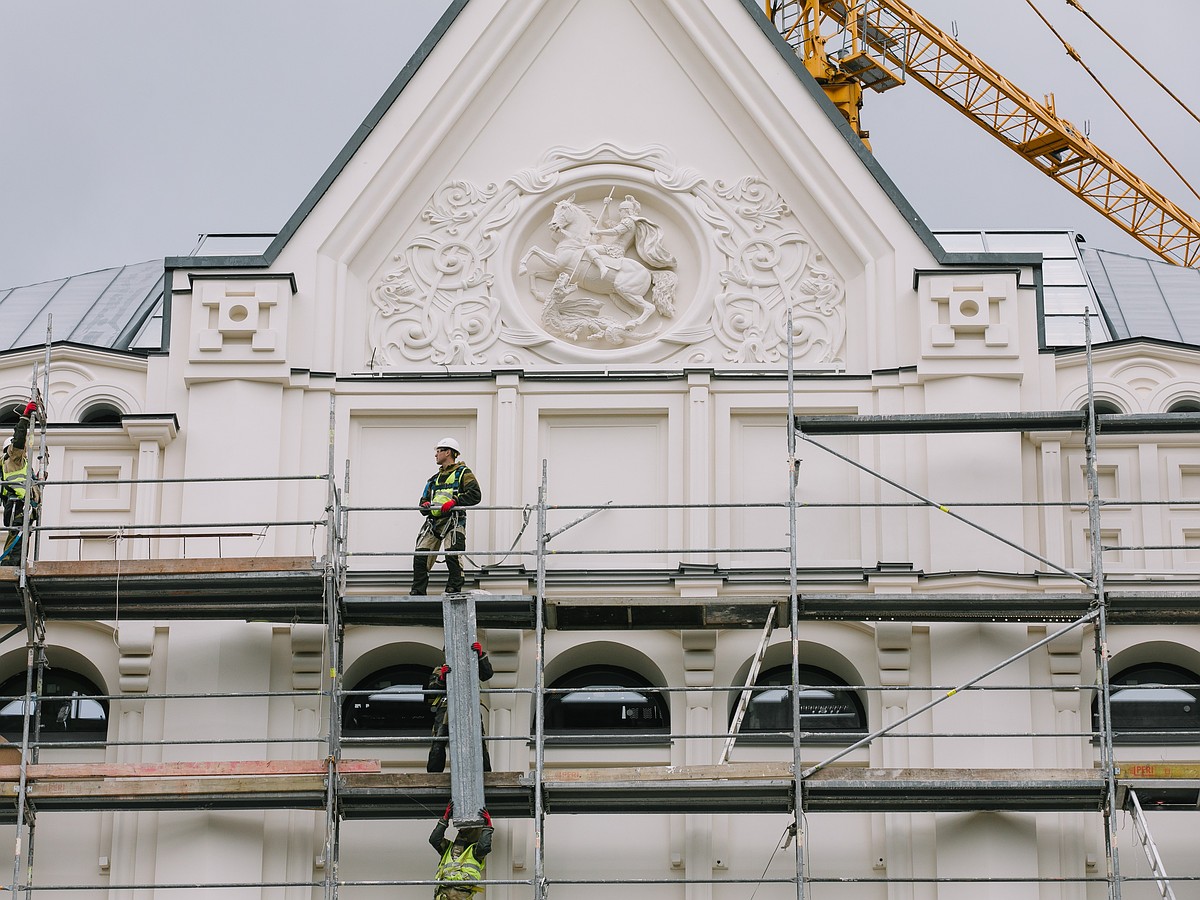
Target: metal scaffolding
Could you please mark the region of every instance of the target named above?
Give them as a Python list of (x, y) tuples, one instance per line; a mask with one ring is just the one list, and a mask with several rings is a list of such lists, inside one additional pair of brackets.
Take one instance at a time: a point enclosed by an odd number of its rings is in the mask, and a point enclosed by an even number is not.
[[(1157, 889), (1167, 897), (1171, 885), (1137, 802), (1140, 781), (1115, 763), (1107, 632), (1110, 623), (1200, 623), (1200, 592), (1105, 589), (1096, 432), (1163, 431), (1161, 417), (1096, 416), (1088, 342), (1088, 413), (886, 417), (798, 416), (790, 360), (788, 375), (788, 502), (789, 540), (785, 548), (687, 547), (678, 552), (776, 552), (789, 554), (787, 591), (710, 600), (680, 601), (650, 620), (617, 593), (603, 600), (552, 589), (546, 566), (552, 539), (602, 507), (578, 507), (583, 516), (551, 533), (548, 466), (544, 460), (532, 515), (536, 532), (533, 552), (510, 548), (473, 553), (534, 556), (534, 595), (476, 595), (478, 626), (532, 630), (534, 641), (533, 687), (515, 691), (532, 699), (532, 726), (528, 735), (491, 735), (488, 741), (530, 741), (534, 761), (529, 772), (492, 772), (484, 778), (487, 806), (496, 816), (533, 819), (533, 877), (489, 880), (489, 884), (528, 885), (535, 900), (544, 900), (552, 884), (777, 883), (769, 878), (551, 879), (546, 868), (548, 814), (605, 813), (788, 813), (795, 842), (794, 873), (787, 880), (803, 900), (810, 886), (836, 880), (809, 871), (806, 856), (806, 812), (997, 810), (1098, 813), (1104, 821), (1105, 872), (1102, 878), (877, 878), (879, 882), (1016, 881), (1103, 881), (1110, 900), (1120, 899), (1122, 884), (1148, 879), (1121, 875), (1114, 820), (1123, 809), (1134, 809)], [(32, 877), (38, 811), (172, 809), (322, 809), (324, 816), (324, 867), (321, 880), (258, 882), (256, 886), (313, 886), (332, 900), (346, 887), (368, 883), (343, 879), (339, 869), (343, 819), (425, 817), (448, 799), (445, 775), (388, 773), (342, 754), (356, 739), (343, 733), (342, 702), (356, 692), (342, 686), (345, 629), (348, 624), (441, 625), (444, 601), (389, 592), (365, 593), (350, 588), (349, 561), (356, 556), (411, 557), (412, 553), (355, 553), (348, 545), (350, 515), (398, 510), (347, 504), (349, 469), (338, 487), (334, 443), (336, 398), (330, 398), (328, 472), (296, 478), (325, 480), (325, 510), (314, 518), (252, 523), (258, 527), (324, 528), (323, 557), (207, 560), (38, 561), (36, 536), (68, 527), (25, 519), (12, 599), (0, 600), (0, 618), (25, 630), (27, 657), (21, 750), (11, 815), (16, 831), (11, 889), (29, 895), (42, 888)], [(976, 593), (871, 594), (860, 590), (801, 592), (797, 574), (798, 440), (821, 447), (814, 434), (1024, 430), (1056, 428), (1085, 426), (1091, 569), (1086, 575), (1059, 564), (839, 453), (848, 463), (1036, 560), (1075, 586), (1073, 590)], [(319, 695), (328, 706), (324, 734), (311, 738), (325, 758), (286, 766), (274, 761), (223, 769), (220, 764), (88, 767), (105, 781), (75, 781), (61, 766), (39, 764), (41, 694), (47, 619), (111, 616), (119, 603), (122, 617), (151, 619), (252, 618), (323, 625), (327, 665)], [(546, 632), (595, 605), (624, 611), (623, 628), (747, 628), (788, 623), (790, 648), (791, 762), (565, 771), (547, 767), (545, 701), (556, 692), (545, 684)], [(1080, 627), (1092, 626), (1099, 683), (1076, 688), (1097, 697), (1100, 769), (972, 770), (971, 778), (954, 769), (873, 770), (836, 764), (872, 741), (976, 735), (901, 731), (900, 727), (967, 690), (1037, 690), (1034, 686), (980, 685), (980, 681)], [(806, 763), (815, 735), (801, 727), (801, 623), (820, 621), (967, 621), (1059, 623), (1063, 626), (957, 685), (926, 685), (934, 699), (818, 760)], [(251, 523), (138, 523), (138, 534), (250, 527)], [(1184, 806), (1200, 797), (1200, 772), (1171, 783)], [(721, 734), (672, 733), (656, 737), (736, 742), (736, 726)], [(27, 483), (26, 495), (66, 483), (44, 477)], [(751, 508), (755, 504), (673, 504), (678, 509)], [(713, 692), (752, 691), (754, 674), (747, 683), (703, 688)], [(474, 700), (454, 706), (458, 716), (477, 716)], [(128, 789), (131, 777), (172, 779)], [(432, 885), (430, 880), (396, 880), (371, 885)], [(213, 695), (143, 694), (150, 700)], [(205, 743), (267, 742), (256, 736)], [(297, 696), (295, 691), (224, 696)], [(1154, 785), (1180, 774), (1159, 769)], [(888, 685), (857, 685), (853, 689), (885, 691)], [(136, 891), (155, 885), (106, 885)], [(428, 738), (408, 737), (395, 742), (428, 743)], [(48, 385), (49, 341), (43, 375)], [(530, 512), (524, 507), (480, 508)], [(660, 692), (698, 688), (662, 686)]]

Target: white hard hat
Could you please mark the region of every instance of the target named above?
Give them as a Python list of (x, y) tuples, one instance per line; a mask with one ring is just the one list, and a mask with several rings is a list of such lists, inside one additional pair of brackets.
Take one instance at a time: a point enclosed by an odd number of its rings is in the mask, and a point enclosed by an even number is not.
[(13, 443), (13, 438), (9, 437), (4, 441), (3, 446), (1, 452), (7, 453), (8, 450), (12, 447)]
[(452, 437), (444, 437), (435, 444), (435, 449), (446, 448), (452, 450), (457, 454), (461, 454), (461, 448), (457, 440)]

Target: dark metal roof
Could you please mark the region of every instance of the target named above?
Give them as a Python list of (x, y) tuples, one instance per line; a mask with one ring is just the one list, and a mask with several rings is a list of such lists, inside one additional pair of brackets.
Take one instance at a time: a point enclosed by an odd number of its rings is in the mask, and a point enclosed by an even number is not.
[(1091, 248), (1082, 250), (1083, 261), (1095, 294), (1107, 320), (1114, 339), (1137, 338), (1153, 338), (1196, 346), (1200, 344), (1200, 270), (1171, 264), (1164, 261)]
[(138, 349), (156, 349), (160, 346), (164, 269), (160, 259), (136, 264), (106, 269), (26, 286), (0, 289), (0, 351), (43, 344), (47, 336), (47, 317), (51, 316), (53, 341), (123, 350)]

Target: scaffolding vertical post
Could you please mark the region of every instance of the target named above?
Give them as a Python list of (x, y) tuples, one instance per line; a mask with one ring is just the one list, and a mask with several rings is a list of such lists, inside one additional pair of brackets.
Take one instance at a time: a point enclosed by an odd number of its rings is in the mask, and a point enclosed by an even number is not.
[[(39, 450), (37, 458), (42, 462), (38, 476), (43, 482), (47, 475), (49, 464), (49, 453), (46, 441), (47, 420), (48, 416), (45, 403), (49, 393), (49, 375), (51, 356), (52, 328), (52, 315), (48, 314), (43, 371), (43, 386), (40, 405), (42, 413), (39, 430)], [(29, 465), (26, 492), (29, 497), (34, 481), (34, 467)], [(37, 559), (37, 551), (40, 545), (40, 531), (35, 531), (33, 537), (33, 558)], [(29, 454), (27, 449), (27, 460)]]
[[(19, 889), (22, 855), (26, 858), (26, 891), (28, 895), (32, 874), (36, 813), (30, 804), (28, 796), (28, 764), (36, 759), (40, 728), (41, 695), (45, 660), (44, 651), (44, 623), (28, 581), (27, 566), (31, 559), (28, 548), (34, 496), (33, 469), (27, 448), (22, 520), (19, 540), (18, 587), (21, 592), (27, 639), (27, 675), (23, 707), (20, 767), (17, 791), (17, 818), (15, 831), (12, 893)], [(45, 351), (44, 382), (48, 393), (48, 377), (52, 336), (52, 315), (47, 315)], [(36, 365), (31, 380), (31, 399), (38, 396), (37, 384), (38, 372)], [(41, 451), (45, 453), (45, 409), (41, 429)], [(23, 851), (21, 834), (27, 828), (28, 843)], [(34, 685), (35, 667), (37, 673)]]
[(1092, 582), (1095, 590), (1096, 618), (1094, 645), (1100, 679), (1099, 710), (1101, 762), (1106, 784), (1106, 796), (1104, 808), (1106, 859), (1109, 900), (1120, 900), (1121, 892), (1119, 859), (1116, 844), (1116, 818), (1117, 806), (1116, 771), (1113, 748), (1112, 718), (1106, 625), (1106, 602), (1101, 532), (1095, 408), (1094, 379), (1090, 316), (1085, 314), (1085, 346), (1087, 385), (1087, 410), (1085, 438)]
[(338, 786), (338, 767), (341, 750), (341, 710), (340, 706), (341, 650), (342, 634), (339, 597), (340, 586), (339, 543), (340, 504), (335, 476), (335, 448), (336, 398), (331, 392), (329, 406), (327, 487), (328, 505), (326, 512), (326, 555), (324, 569), (325, 612), (329, 665), (326, 795), (324, 897), (328, 900), (336, 900), (339, 891), (338, 874), (340, 821)]
[(449, 735), (448, 739), (451, 768), (451, 796), (456, 828), (483, 825), (481, 812), (486, 805), (483, 782), (482, 729), (480, 714), (479, 660), (471, 646), (475, 640), (476, 620), (474, 599), (468, 594), (448, 594), (443, 596), (442, 607), (444, 631), (445, 660), (449, 668), (446, 678), (446, 710)]
[(543, 787), (544, 765), (544, 687), (546, 551), (548, 535), (546, 497), (547, 489), (547, 461), (543, 458), (541, 477), (538, 493), (535, 618), (534, 742), (535, 748), (535, 762), (533, 786), (534, 814), (534, 865), (533, 900), (544, 900), (546, 894), (544, 846), (544, 808)]
[(799, 464), (796, 457), (796, 440), (794, 386), (794, 349), (792, 312), (789, 307), (787, 318), (788, 352), (787, 378), (789, 527), (789, 606), (791, 654), (791, 687), (794, 827), (795, 831), (795, 887), (797, 900), (804, 900), (806, 874), (804, 864), (806, 837), (804, 827), (803, 790), (801, 756), (801, 730), (799, 694), (799, 623), (797, 573), (797, 514), (796, 501)]

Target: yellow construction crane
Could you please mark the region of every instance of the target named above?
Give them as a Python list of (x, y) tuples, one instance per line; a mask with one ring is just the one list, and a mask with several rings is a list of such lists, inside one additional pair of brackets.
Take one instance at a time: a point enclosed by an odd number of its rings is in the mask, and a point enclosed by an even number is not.
[[(1200, 222), (1091, 142), (1078, 128), (1055, 113), (1052, 94), (1039, 103), (906, 4), (896, 0), (765, 0), (764, 11), (858, 134), (865, 140), (859, 121), (863, 86), (882, 92), (903, 84), (908, 76), (921, 83), (1161, 257), (1178, 265), (1200, 267)], [(828, 51), (820, 27), (829, 20), (840, 29), (841, 47)]]

